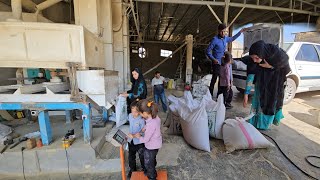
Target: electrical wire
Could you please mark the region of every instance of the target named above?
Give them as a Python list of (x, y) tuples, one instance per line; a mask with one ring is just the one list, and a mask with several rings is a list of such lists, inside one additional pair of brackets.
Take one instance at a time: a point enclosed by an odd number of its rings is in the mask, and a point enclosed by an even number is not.
[[(263, 135), (271, 139), (275, 144), (279, 150), (289, 162), (293, 165), (305, 175), (310, 178), (316, 180), (320, 180), (320, 179), (317, 178), (309, 174), (296, 165), (282, 150), (276, 141), (270, 136), (266, 134), (261, 132)], [(317, 167), (316, 166), (309, 162), (308, 159), (309, 157), (320, 158), (319, 156), (308, 156), (305, 158), (307, 162), (313, 166)]]
[(24, 180), (26, 180), (25, 173), (24, 160), (24, 156), (23, 152), (25, 148), (23, 147), (21, 148), (22, 158), (22, 167)]
[(70, 172), (69, 167), (69, 159), (68, 154), (65, 146), (64, 148), (65, 151), (67, 162), (68, 174), (69, 180), (71, 180)]

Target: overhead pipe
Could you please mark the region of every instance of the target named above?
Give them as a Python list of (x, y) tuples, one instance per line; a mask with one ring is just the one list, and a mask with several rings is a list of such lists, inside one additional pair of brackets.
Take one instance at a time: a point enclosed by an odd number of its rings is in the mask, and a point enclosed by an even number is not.
[(21, 0), (11, 0), (12, 13), (14, 18), (14, 19), (21, 20), (22, 20), (22, 5)]

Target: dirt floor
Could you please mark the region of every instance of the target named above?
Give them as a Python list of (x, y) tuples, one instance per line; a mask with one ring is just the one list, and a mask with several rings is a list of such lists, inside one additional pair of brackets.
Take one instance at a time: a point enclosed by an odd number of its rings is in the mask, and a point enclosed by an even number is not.
[[(298, 180), (303, 179), (310, 179), (300, 171), (283, 156), (277, 147), (268, 149), (250, 150), (242, 150), (227, 154), (222, 140), (210, 139), (211, 151), (210, 153), (194, 149), (185, 142), (182, 136), (174, 136), (166, 134), (166, 129), (162, 128), (164, 144), (157, 157), (158, 161), (157, 169), (166, 169), (168, 173), (168, 179), (172, 180), (179, 179), (185, 180), (234, 179), (244, 179), (248, 180), (265, 179), (273, 179), (275, 180), (288, 179)], [(320, 119), (320, 91), (316, 92), (312, 92), (297, 94), (295, 99), (287, 105), (284, 106), (284, 113), (285, 117), (279, 126), (274, 126), (269, 130), (264, 132), (276, 140), (283, 152), (298, 166), (306, 172), (320, 180), (320, 170), (309, 165), (305, 160), (306, 155), (320, 155), (320, 127), (318, 123)], [(227, 110), (226, 118), (233, 118), (237, 116), (243, 117), (249, 114), (250, 108), (242, 108), (242, 95), (235, 90), (234, 91), (233, 109)], [(110, 174), (71, 174), (71, 179), (121, 179), (121, 172)], [(106, 143), (101, 153), (102, 158), (119, 158), (118, 149), (113, 147), (110, 143)], [(53, 174), (50, 175), (26, 178), (29, 179), (69, 179), (67, 174)], [(166, 113), (159, 113), (163, 122), (166, 118)], [(181, 92), (171, 92), (169, 94), (181, 95)], [(18, 177), (12, 179), (22, 179), (24, 178)], [(316, 162), (319, 166), (320, 162)]]

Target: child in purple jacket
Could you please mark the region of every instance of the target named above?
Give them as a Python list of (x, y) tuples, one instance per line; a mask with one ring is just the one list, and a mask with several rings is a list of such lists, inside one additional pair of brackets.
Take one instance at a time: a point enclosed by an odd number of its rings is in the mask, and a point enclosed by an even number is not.
[(157, 116), (158, 112), (158, 109), (157, 104), (152, 101), (145, 100), (141, 100), (138, 102), (138, 106), (140, 113), (140, 115), (145, 119), (146, 123), (145, 128), (144, 126), (145, 131), (143, 136), (139, 133), (133, 135), (129, 133), (129, 138), (130, 136), (132, 137), (139, 138), (140, 143), (144, 143), (145, 147), (144, 152), (144, 162), (146, 170), (145, 174), (146, 174), (149, 180), (156, 180), (157, 174), (155, 167), (156, 167), (157, 163), (156, 158), (158, 151), (162, 146), (162, 137), (160, 129), (161, 125), (161, 121), (159, 117)]
[(218, 94), (223, 94), (225, 107), (228, 109), (232, 108), (231, 102), (232, 100), (233, 95), (232, 86), (232, 76), (231, 72), (232, 64), (231, 66), (232, 60), (232, 56), (229, 52), (225, 52), (225, 53), (221, 60), (220, 75), (219, 83)]

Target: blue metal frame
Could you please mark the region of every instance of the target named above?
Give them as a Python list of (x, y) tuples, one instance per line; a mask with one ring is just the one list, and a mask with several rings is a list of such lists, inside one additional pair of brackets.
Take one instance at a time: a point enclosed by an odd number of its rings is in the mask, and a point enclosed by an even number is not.
[[(92, 135), (91, 114), (91, 108), (90, 103), (80, 103), (72, 102), (70, 103), (0, 103), (0, 110), (37, 110), (39, 111), (39, 115), (38, 117), (41, 136), (42, 141), (44, 145), (48, 145), (51, 143), (52, 139), (52, 134), (49, 116), (48, 111), (51, 110), (59, 110), (63, 111), (64, 110), (69, 112), (76, 109), (82, 110), (83, 114), (82, 118), (83, 122), (83, 126), (84, 142), (86, 143), (90, 143)], [(68, 113), (66, 113), (67, 119), (67, 123), (68, 121)], [(71, 118), (69, 113), (69, 120)]]

